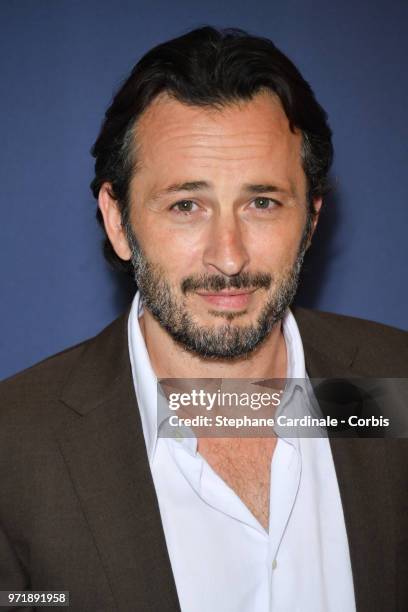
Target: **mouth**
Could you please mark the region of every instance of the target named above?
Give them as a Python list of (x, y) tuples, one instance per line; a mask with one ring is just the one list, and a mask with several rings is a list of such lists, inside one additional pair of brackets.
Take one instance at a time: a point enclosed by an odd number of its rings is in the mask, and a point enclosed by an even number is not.
[(248, 290), (238, 289), (231, 289), (227, 290), (223, 290), (216, 292), (207, 292), (201, 291), (195, 292), (207, 303), (222, 309), (234, 310), (246, 308), (250, 300), (252, 295), (257, 289)]

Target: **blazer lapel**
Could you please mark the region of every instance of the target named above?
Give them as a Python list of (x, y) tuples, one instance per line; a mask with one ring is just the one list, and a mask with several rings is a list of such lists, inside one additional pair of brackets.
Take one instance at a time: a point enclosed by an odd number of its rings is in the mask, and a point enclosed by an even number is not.
[[(391, 490), (393, 478), (388, 468), (387, 447), (392, 441), (376, 438), (355, 438), (331, 437), (330, 442), (342, 503), (349, 544), (356, 602), (357, 612), (387, 611), (396, 609), (395, 556), (395, 543), (393, 539), (393, 515), (391, 503)], [(325, 329), (320, 325), (316, 314), (300, 309), (295, 309), (295, 314), (303, 342), (307, 373), (312, 378), (352, 378), (360, 375), (353, 367), (355, 357), (358, 351), (352, 339), (344, 337), (329, 327)]]
[(148, 462), (143, 433), (132, 380), (127, 341), (127, 312), (88, 344), (78, 364), (62, 391), (61, 400), (73, 409), (71, 417), (57, 433), (61, 450), (65, 458), (74, 486), (104, 567), (118, 610), (142, 609), (175, 611), (180, 609), (163, 530), (157, 498)]

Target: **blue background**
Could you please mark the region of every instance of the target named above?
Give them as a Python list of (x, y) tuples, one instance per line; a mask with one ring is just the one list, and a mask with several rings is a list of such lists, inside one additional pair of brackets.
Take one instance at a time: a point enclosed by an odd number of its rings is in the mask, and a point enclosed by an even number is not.
[(239, 0), (187, 2), (111, 0), (4, 0), (0, 3), (1, 121), (0, 174), (1, 188), (1, 344), (0, 377), (4, 377), (97, 332), (123, 310), (131, 296), (131, 286), (112, 273), (101, 255), (102, 233), (95, 220), (96, 204), (89, 190), (93, 161), (89, 153), (112, 95), (138, 58), (152, 46), (202, 24), (241, 27), (255, 34), (268, 36), (297, 64), (327, 110), (334, 133), (336, 157), (332, 174), (337, 192), (326, 201), (325, 211), (307, 263), (298, 302), (310, 307), (372, 319), (406, 329), (408, 325), (406, 268), (408, 216), (407, 120), (408, 90), (406, 75), (408, 6), (407, 2), (297, 0), (248, 2)]

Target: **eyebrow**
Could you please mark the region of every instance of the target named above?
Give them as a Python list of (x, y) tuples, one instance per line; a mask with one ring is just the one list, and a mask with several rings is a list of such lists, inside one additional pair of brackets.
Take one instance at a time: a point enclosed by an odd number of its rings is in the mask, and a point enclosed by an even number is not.
[(284, 193), (290, 195), (294, 195), (295, 193), (294, 187), (291, 183), (289, 190), (277, 185), (267, 184), (246, 184), (242, 186), (244, 191), (251, 194), (263, 193), (268, 192), (277, 192)]
[[(157, 192), (151, 196), (150, 200), (154, 201), (161, 198), (161, 197), (170, 193), (175, 193), (185, 191), (197, 191), (211, 188), (212, 184), (206, 181), (200, 180), (198, 181), (191, 181), (180, 183), (176, 183), (169, 186), (164, 189)], [(284, 188), (273, 184), (253, 184), (247, 183), (242, 186), (242, 191), (243, 191), (249, 194), (270, 193), (278, 192), (294, 196), (296, 192), (293, 185), (291, 185), (290, 190)]]

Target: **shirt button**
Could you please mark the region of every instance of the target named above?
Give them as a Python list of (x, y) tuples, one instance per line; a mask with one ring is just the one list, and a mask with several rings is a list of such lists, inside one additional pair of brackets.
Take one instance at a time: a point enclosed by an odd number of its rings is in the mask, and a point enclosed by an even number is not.
[(275, 558), (272, 563), (272, 570), (275, 570), (277, 567), (277, 561)]

